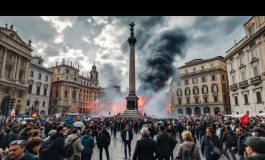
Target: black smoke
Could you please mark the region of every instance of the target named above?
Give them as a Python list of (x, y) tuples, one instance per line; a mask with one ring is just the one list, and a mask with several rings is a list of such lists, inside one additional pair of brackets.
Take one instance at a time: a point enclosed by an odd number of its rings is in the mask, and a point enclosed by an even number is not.
[(165, 87), (166, 83), (175, 73), (176, 69), (173, 64), (174, 60), (175, 60), (176, 56), (185, 57), (185, 52), (186, 46), (188, 42), (188, 38), (184, 32), (180, 29), (175, 29), (173, 30), (167, 30), (162, 32), (154, 37), (149, 39), (143, 48), (143, 52), (145, 53), (143, 57), (145, 62), (145, 70), (139, 74), (139, 78), (141, 82), (138, 92), (140, 95), (153, 96), (149, 94), (155, 93), (159, 91)]

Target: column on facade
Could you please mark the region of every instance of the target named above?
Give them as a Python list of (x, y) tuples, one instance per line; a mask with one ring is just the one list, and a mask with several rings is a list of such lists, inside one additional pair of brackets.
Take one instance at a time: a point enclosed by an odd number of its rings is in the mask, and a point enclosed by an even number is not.
[(17, 62), (18, 55), (15, 56), (14, 66), (12, 74), (12, 79), (15, 79), (16, 74)]
[(5, 71), (6, 61), (7, 53), (7, 49), (3, 47), (2, 50), (3, 56), (1, 70), (1, 77), (4, 77), (5, 75)]
[(18, 54), (18, 56), (17, 60), (18, 58), (17, 62), (16, 75), (15, 79), (18, 80), (19, 80), (19, 76), (20, 62), (20, 58)]
[(24, 82), (27, 83), (28, 83), (28, 79), (29, 69), (29, 64), (30, 66), (29, 60), (26, 60), (26, 69), (24, 77)]

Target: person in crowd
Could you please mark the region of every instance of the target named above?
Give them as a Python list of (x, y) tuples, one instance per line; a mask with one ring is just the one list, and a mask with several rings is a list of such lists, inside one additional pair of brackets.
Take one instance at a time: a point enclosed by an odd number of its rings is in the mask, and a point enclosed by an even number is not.
[(136, 135), (138, 132), (139, 125), (137, 120), (136, 122), (135, 120), (134, 127), (134, 131)]
[(97, 148), (98, 146), (100, 153), (99, 151), (99, 156), (100, 160), (102, 160), (102, 157), (103, 147), (106, 153), (107, 160), (111, 159), (109, 157), (109, 150), (108, 148), (110, 144), (111, 140), (111, 138), (109, 132), (107, 131), (105, 126), (103, 126), (103, 128), (99, 133), (96, 139), (97, 143)]
[[(225, 127), (225, 131), (223, 136), (222, 137), (222, 144), (224, 144), (224, 153), (227, 159), (229, 160), (231, 159), (236, 160), (235, 154), (233, 150), (231, 148), (237, 144), (237, 139), (236, 135), (232, 130), (231, 126), (227, 125)], [(230, 158), (230, 157), (229, 154), (230, 156), (231, 153), (232, 158)], [(229, 151), (230, 154), (229, 153), (228, 155), (228, 151)]]
[(62, 160), (63, 155), (65, 150), (64, 149), (65, 145), (64, 140), (65, 142), (63, 135), (63, 126), (57, 126), (56, 131), (56, 133), (52, 134), (49, 138), (43, 145), (40, 151), (40, 159), (43, 160)]
[(19, 134), (19, 129), (20, 129), (19, 125), (15, 125), (12, 127), (12, 131), (8, 134), (7, 139), (7, 144), (11, 143), (13, 141), (18, 140)]
[(51, 130), (48, 134), (46, 138), (45, 137), (44, 142), (48, 141), (51, 135), (56, 133), (58, 131), (54, 130)]
[(233, 151), (237, 151), (238, 152), (239, 160), (244, 160), (245, 146), (246, 148), (245, 143), (246, 139), (247, 140), (248, 135), (244, 130), (242, 127), (238, 127), (236, 130), (236, 134), (238, 137), (237, 141), (237, 145), (231, 148)]
[(261, 137), (265, 137), (265, 133), (263, 131), (260, 127), (255, 126), (252, 131), (252, 135), (254, 136)]
[(27, 141), (28, 139), (32, 137), (33, 132), (33, 128), (31, 127), (26, 127), (19, 136), (18, 139), (19, 140), (23, 140)]
[[(223, 150), (223, 148), (220, 139), (215, 135), (212, 127), (207, 127), (206, 130), (206, 135), (202, 138), (201, 145), (201, 151), (203, 158), (205, 155), (206, 160), (216, 160), (220, 158), (220, 156), (224, 157)], [(218, 149), (221, 154), (222, 155), (217, 155), (214, 151), (215, 146)]]
[(4, 149), (0, 148), (0, 160), (4, 159), (3, 158), (3, 150)]
[(142, 138), (139, 140), (137, 140), (135, 148), (133, 155), (133, 160), (155, 160), (159, 158), (160, 157), (160, 153), (157, 145), (155, 141), (149, 137), (149, 132), (147, 128), (142, 128), (141, 132)]
[(90, 128), (86, 130), (86, 135), (85, 135), (81, 138), (81, 142), (84, 148), (81, 154), (81, 160), (91, 160), (93, 152), (93, 148), (95, 147), (94, 138), (92, 136), (92, 131)]
[(46, 137), (45, 132), (45, 128), (46, 127), (42, 126), (39, 128), (40, 134), (40, 138), (45, 139)]
[(82, 152), (84, 148), (81, 142), (81, 139), (79, 138), (81, 133), (80, 130), (79, 130), (75, 128), (75, 129), (72, 130), (72, 134), (69, 135), (65, 141), (65, 146), (70, 143), (72, 144), (73, 150), (73, 154), (72, 156), (68, 158), (64, 158), (64, 160), (74, 160), (75, 155), (76, 156), (80, 158), (81, 160), (81, 152)]
[(32, 133), (32, 137), (40, 137), (40, 131), (36, 129), (34, 129)]
[(125, 131), (124, 129), (122, 132), (122, 140), (124, 144), (124, 152), (125, 156), (124, 159), (127, 159), (127, 145), (129, 150), (129, 155), (131, 158), (131, 142), (133, 138), (133, 133), (131, 129), (130, 130), (129, 125), (126, 125)]
[(165, 131), (165, 127), (164, 125), (160, 125), (160, 132), (157, 137), (156, 141), (159, 149), (160, 151), (160, 155), (159, 160), (169, 160), (171, 155), (171, 151), (173, 150), (174, 144), (175, 146), (173, 138), (167, 133)]
[(34, 138), (29, 138), (26, 142), (26, 150), (31, 154), (37, 156), (39, 156), (39, 151), (41, 148), (44, 141), (42, 138), (36, 137), (32, 137)]
[(180, 140), (181, 141), (182, 141), (182, 137), (181, 134), (184, 130), (184, 126), (180, 123), (179, 122), (177, 129), (178, 127), (178, 132)]
[(219, 124), (217, 124), (216, 132), (216, 136), (217, 135), (220, 140), (221, 138), (221, 125)]
[(9, 147), (8, 156), (4, 159), (7, 160), (39, 160), (40, 158), (31, 154), (27, 152), (25, 152), (26, 147), (25, 146), (26, 143), (25, 140), (14, 140), (16, 141), (12, 141), (9, 145)]
[(246, 151), (244, 156), (245, 158), (245, 160), (265, 160), (265, 138), (261, 137), (257, 137), (251, 136), (253, 137), (248, 137), (245, 143), (246, 147)]
[(199, 127), (199, 131), (200, 141), (200, 145), (201, 143), (202, 138), (205, 134), (205, 130), (206, 130), (205, 126), (205, 122), (203, 121), (201, 121)]
[(0, 148), (5, 149), (6, 147), (6, 136), (4, 131), (1, 127), (0, 130)]
[(166, 133), (168, 133), (172, 138), (174, 143), (173, 144), (172, 148), (171, 155), (170, 154), (171, 160), (175, 159), (174, 158), (173, 151), (177, 143), (177, 141), (174, 137), (174, 134), (171, 133), (172, 129), (171, 130), (169, 126), (167, 130), (166, 128)]
[[(196, 144), (195, 134), (195, 130), (192, 130), (191, 126), (188, 126), (187, 125), (186, 130), (191, 132), (194, 140), (195, 140), (194, 143)], [(183, 142), (183, 139), (182, 140)]]
[(188, 157), (188, 155), (191, 155), (192, 157), (196, 157), (196, 159), (201, 160), (201, 159), (198, 146), (193, 142), (196, 141), (193, 137), (191, 132), (187, 131), (184, 131), (182, 134), (182, 138), (184, 142), (183, 143), (179, 145), (177, 153), (176, 159), (184, 159)]

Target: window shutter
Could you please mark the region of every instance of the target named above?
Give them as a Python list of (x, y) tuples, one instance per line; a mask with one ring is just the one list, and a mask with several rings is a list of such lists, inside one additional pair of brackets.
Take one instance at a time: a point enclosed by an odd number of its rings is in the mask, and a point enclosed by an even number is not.
[(216, 86), (216, 90), (218, 93), (218, 86)]

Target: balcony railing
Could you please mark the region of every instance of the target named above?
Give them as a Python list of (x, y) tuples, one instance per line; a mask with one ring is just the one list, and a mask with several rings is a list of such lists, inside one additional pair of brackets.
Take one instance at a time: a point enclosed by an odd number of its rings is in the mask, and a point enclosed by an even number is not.
[(232, 85), (230, 87), (231, 92), (232, 91), (234, 91), (238, 89), (238, 85), (236, 84)]
[(254, 84), (261, 83), (261, 76), (257, 76), (251, 79), (251, 84)]
[(239, 83), (239, 88), (246, 88), (248, 85), (248, 81), (246, 80)]

